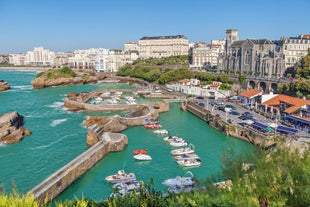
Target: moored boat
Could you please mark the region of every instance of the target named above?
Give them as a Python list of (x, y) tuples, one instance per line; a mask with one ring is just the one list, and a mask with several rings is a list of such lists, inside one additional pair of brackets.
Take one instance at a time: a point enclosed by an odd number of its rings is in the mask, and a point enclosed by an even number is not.
[(185, 167), (197, 167), (201, 165), (201, 160), (198, 158), (191, 158), (193, 159), (188, 159), (178, 160), (177, 162), (180, 166)]
[(187, 146), (188, 145), (187, 141), (183, 140), (174, 140), (170, 142), (169, 141), (170, 146), (177, 147)]
[(191, 159), (197, 158), (200, 159), (200, 158), (197, 154), (193, 153), (191, 154), (183, 154), (178, 156), (174, 156), (176, 160)]
[(168, 134), (168, 130), (164, 129), (160, 129), (152, 131), (156, 134)]
[(111, 197), (120, 196), (122, 197), (129, 193), (134, 193), (139, 194), (141, 189), (143, 185), (143, 181), (139, 181), (135, 180), (130, 182), (125, 182), (117, 183), (112, 186), (114, 190), (114, 192), (109, 196)]
[(166, 136), (168, 137), (164, 137), (163, 140), (170, 143), (170, 142), (175, 141), (181, 141), (185, 140), (181, 137), (177, 136)]
[(135, 155), (142, 154), (147, 154), (148, 152), (148, 150), (146, 149), (141, 149), (137, 150), (133, 150), (133, 152), (131, 152)]
[(147, 129), (158, 129), (162, 127), (160, 124), (146, 124), (143, 126)]
[(118, 172), (116, 174), (108, 176), (105, 179), (106, 181), (112, 183), (129, 182), (136, 180), (136, 177), (134, 173), (125, 173), (125, 171), (123, 170), (118, 170)]
[[(167, 179), (161, 184), (168, 186), (168, 192), (174, 193), (187, 192), (192, 190), (196, 188), (197, 187), (197, 183), (195, 182), (193, 174), (189, 171), (187, 171), (185, 175), (183, 177), (179, 176), (177, 176), (174, 178)], [(186, 177), (187, 173), (188, 174), (192, 175)]]
[(144, 154), (136, 154), (138, 155), (134, 155), (134, 159), (143, 161), (147, 161), (152, 160), (152, 157), (150, 155)]
[(190, 146), (191, 147), (185, 147), (176, 149), (171, 151), (171, 154), (174, 156), (180, 156), (186, 154), (191, 154), (195, 153), (195, 152), (194, 148)]

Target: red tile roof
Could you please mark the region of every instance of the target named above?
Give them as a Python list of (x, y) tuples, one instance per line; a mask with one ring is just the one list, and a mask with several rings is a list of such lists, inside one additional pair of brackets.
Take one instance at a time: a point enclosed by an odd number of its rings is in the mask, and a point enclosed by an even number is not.
[(184, 79), (177, 82), (182, 83), (187, 83), (191, 81), (187, 79), (186, 79)]
[(292, 105), (291, 107), (287, 108), (284, 112), (289, 114), (294, 112), (299, 109), (303, 106), (308, 105), (306, 104), (310, 105), (310, 101), (298, 98), (285, 95), (281, 94), (280, 94), (276, 96), (267, 101), (266, 101), (261, 105), (266, 105), (270, 106), (275, 105), (280, 105), (281, 102), (288, 103), (286, 104)]
[(251, 89), (247, 91), (241, 93), (240, 96), (242, 96), (247, 98), (251, 98), (258, 95), (262, 94), (262, 92), (260, 90), (256, 89)]

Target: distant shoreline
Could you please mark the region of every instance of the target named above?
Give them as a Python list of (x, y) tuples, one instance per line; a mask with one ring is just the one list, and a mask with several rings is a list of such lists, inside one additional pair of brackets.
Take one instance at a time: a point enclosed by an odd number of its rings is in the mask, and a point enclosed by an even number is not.
[(50, 69), (53, 69), (51, 68), (45, 68), (41, 67), (43, 68), (37, 67), (0, 67), (0, 70), (17, 70), (24, 71), (22, 70), (29, 71), (46, 71)]

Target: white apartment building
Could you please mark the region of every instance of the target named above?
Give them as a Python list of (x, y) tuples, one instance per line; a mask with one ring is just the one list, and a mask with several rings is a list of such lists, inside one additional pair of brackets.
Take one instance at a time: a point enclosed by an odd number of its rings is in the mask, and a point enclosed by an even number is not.
[(300, 59), (308, 54), (308, 50), (310, 47), (310, 35), (301, 35), (298, 37), (287, 37), (289, 38), (282, 37), (280, 41), (283, 52), (285, 59), (285, 68), (292, 67), (299, 63)]
[(54, 60), (54, 66), (59, 67), (65, 66), (68, 65), (69, 61), (69, 58), (73, 56), (74, 55), (73, 52), (58, 52), (56, 55), (55, 59)]
[(74, 69), (81, 70), (90, 70), (95, 69), (96, 55), (96, 49), (94, 48), (90, 48), (92, 49), (82, 50), (75, 50), (72, 57), (69, 57), (68, 62), (69, 67)]
[(46, 50), (42, 47), (35, 47), (33, 51), (28, 51), (25, 56), (25, 59), (24, 64), (26, 65), (39, 66), (43, 66), (54, 65), (55, 52), (54, 52), (47, 50)]
[(25, 55), (23, 54), (10, 54), (9, 57), (9, 64), (16, 65), (14, 66), (19, 66), (24, 65), (25, 57)]
[(175, 36), (162, 36), (146, 37), (146, 36), (141, 38), (138, 43), (139, 47), (139, 56), (142, 58), (159, 58), (173, 56), (184, 55), (188, 55), (189, 46), (189, 42), (187, 38), (183, 35), (177, 35)]

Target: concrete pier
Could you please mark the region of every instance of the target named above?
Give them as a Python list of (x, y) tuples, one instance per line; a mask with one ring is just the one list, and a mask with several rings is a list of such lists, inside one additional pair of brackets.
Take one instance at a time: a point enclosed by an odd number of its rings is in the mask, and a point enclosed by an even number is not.
[(35, 196), (34, 197), (40, 204), (44, 204), (52, 200), (56, 197), (62, 192), (71, 184), (104, 157), (110, 152), (122, 150), (128, 143), (128, 139), (126, 135), (121, 134), (117, 133), (103, 133), (99, 138), (99, 142), (94, 145), (63, 167), (46, 179), (29, 191), (28, 194), (31, 193)]

